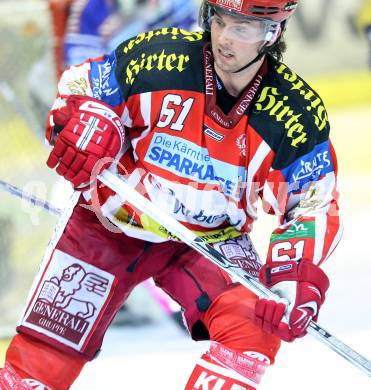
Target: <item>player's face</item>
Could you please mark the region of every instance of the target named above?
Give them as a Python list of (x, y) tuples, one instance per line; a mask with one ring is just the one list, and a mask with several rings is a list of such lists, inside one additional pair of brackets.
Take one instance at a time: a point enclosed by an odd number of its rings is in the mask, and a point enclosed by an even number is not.
[(260, 22), (256, 20), (245, 22), (228, 15), (222, 15), (217, 13), (212, 17), (211, 24), (211, 37), (212, 49), (216, 66), (223, 71), (229, 73), (236, 71), (247, 64), (257, 56), (258, 52), (264, 41), (260, 35), (261, 27)]

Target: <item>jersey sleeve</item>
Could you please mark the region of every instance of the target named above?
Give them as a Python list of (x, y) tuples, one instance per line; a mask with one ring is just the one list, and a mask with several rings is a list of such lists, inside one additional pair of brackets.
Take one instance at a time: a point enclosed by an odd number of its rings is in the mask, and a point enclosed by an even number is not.
[[(121, 119), (124, 126), (128, 128), (132, 127), (132, 120), (137, 114), (136, 110), (129, 112), (129, 100), (138, 99), (143, 94), (149, 95), (153, 92), (165, 90), (193, 90), (195, 85), (201, 88), (200, 75), (191, 73), (195, 66), (199, 67), (205, 37), (199, 32), (190, 32), (177, 28), (170, 27), (141, 33), (134, 37), (123, 42), (111, 53), (94, 59), (89, 59), (79, 65), (72, 65), (64, 71), (58, 84), (58, 93), (57, 98), (53, 106), (52, 111), (61, 107), (70, 94), (76, 94), (94, 97), (110, 105)], [(185, 83), (186, 77), (178, 77), (182, 72), (187, 72), (193, 77)], [(52, 134), (47, 134), (47, 140), (52, 139)], [(53, 129), (53, 125), (49, 123), (48, 127)]]
[(116, 114), (121, 117), (124, 126), (126, 123), (123, 114), (125, 107), (125, 101), (116, 76), (117, 61), (116, 56), (116, 51), (111, 53), (94, 59), (87, 59), (84, 63), (67, 68), (63, 73), (58, 83), (58, 88), (57, 95), (47, 121), (46, 132), (46, 138), (49, 143), (52, 143), (53, 138), (53, 123), (51, 123), (53, 116), (53, 111), (65, 105), (66, 99), (71, 95), (76, 95), (89, 96), (101, 100), (112, 107)]
[(337, 162), (335, 152), (330, 140), (323, 136), (321, 142), (317, 143), (313, 142), (313, 146), (310, 150), (294, 159), (289, 165), (282, 164), (290, 154), (285, 147), (278, 151), (276, 158), (279, 162), (274, 163), (262, 191), (263, 208), (266, 212), (277, 215), (279, 219), (279, 226), (271, 233), (267, 262), (307, 259), (318, 265), (325, 261), (335, 248), (340, 240), (342, 232), (342, 225), (339, 217), (337, 181)]

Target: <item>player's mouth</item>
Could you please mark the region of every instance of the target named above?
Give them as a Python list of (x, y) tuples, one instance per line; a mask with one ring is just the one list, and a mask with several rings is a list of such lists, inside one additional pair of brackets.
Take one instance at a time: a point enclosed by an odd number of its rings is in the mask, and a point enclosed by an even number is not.
[(229, 60), (234, 57), (234, 54), (230, 51), (226, 49), (218, 48), (218, 53), (219, 55), (222, 59)]

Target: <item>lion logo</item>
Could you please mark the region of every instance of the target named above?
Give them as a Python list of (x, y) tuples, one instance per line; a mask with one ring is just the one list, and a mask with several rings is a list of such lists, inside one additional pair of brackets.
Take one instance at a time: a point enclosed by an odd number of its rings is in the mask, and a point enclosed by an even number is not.
[(51, 304), (55, 307), (63, 310), (73, 315), (86, 319), (93, 317), (97, 309), (93, 303), (89, 301), (89, 296), (93, 293), (102, 296), (107, 289), (109, 281), (101, 276), (94, 273), (87, 273), (81, 265), (75, 263), (64, 269), (60, 278), (54, 276), (49, 280), (45, 281), (39, 297), (40, 300)]

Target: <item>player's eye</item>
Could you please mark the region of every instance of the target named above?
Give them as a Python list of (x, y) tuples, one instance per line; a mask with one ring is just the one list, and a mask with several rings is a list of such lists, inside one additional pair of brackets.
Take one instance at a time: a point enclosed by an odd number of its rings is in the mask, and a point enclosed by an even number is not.
[(217, 18), (219, 17), (214, 17), (213, 20), (218, 26), (223, 26), (224, 24), (222, 20), (223, 19)]
[(249, 30), (244, 26), (237, 26), (236, 28), (235, 26), (235, 31), (242, 34), (247, 32)]

